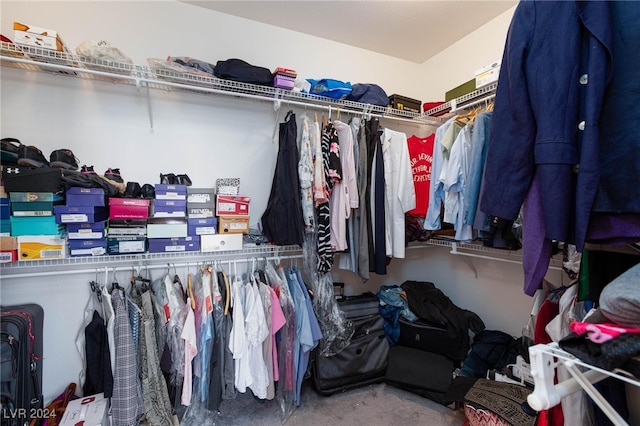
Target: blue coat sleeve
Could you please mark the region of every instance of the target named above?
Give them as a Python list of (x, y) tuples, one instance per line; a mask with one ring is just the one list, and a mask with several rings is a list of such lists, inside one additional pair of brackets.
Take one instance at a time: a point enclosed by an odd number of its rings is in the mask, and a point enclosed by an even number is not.
[(522, 1), (517, 7), (508, 32), (501, 67), (496, 94), (494, 112), (488, 144), (480, 205), (480, 209), (488, 215), (515, 221), (527, 193), (535, 171), (534, 150), (536, 134), (536, 120), (531, 106), (530, 87), (526, 77), (527, 58), (535, 24), (535, 2)]

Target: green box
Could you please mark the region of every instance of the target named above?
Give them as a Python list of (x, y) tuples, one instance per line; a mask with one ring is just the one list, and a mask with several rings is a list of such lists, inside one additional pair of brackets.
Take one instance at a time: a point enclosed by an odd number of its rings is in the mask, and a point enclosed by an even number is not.
[(475, 78), (474, 78), (450, 90), (445, 93), (445, 101), (448, 102), (452, 100), (460, 97), (472, 92), (476, 90), (476, 82)]

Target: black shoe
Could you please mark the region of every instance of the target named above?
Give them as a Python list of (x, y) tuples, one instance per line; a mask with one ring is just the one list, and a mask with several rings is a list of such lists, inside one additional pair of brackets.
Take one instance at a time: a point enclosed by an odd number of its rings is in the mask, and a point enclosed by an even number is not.
[(127, 182), (126, 188), (124, 193), (124, 197), (127, 198), (140, 198), (141, 194), (141, 188), (139, 183), (135, 182)]
[(149, 184), (144, 184), (141, 189), (141, 197), (145, 199), (154, 199), (155, 197), (155, 189), (153, 185)]
[(0, 140), (1, 146), (1, 158), (2, 164), (9, 165), (13, 165), (17, 164), (19, 150), (22, 145), (18, 139), (12, 138), (4, 138)]
[(94, 166), (89, 166), (83, 165), (80, 172), (83, 174), (96, 174), (96, 172), (94, 170)]
[(120, 174), (120, 172), (119, 168), (109, 168), (106, 172), (105, 170), (104, 176), (108, 179), (112, 180), (119, 183), (123, 183), (124, 182)]
[(75, 156), (71, 150), (67, 149), (59, 149), (51, 152), (50, 157), (50, 167), (70, 169), (71, 170), (77, 170), (78, 168), (77, 160)]
[(160, 177), (160, 184), (170, 185), (174, 185), (177, 184), (177, 178), (175, 174), (171, 173), (167, 174), (162, 174), (161, 172)]
[(190, 179), (188, 175), (184, 174), (180, 174), (176, 176), (176, 183), (180, 185), (192, 186), (192, 182)]
[(49, 166), (49, 163), (44, 156), (41, 151), (41, 150), (34, 146), (21, 145), (19, 148), (17, 164), (21, 166), (30, 167), (42, 167)]

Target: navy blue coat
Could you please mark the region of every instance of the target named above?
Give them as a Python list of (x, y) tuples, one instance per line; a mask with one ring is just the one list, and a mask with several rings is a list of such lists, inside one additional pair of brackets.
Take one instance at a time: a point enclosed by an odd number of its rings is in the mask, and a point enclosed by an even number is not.
[(535, 174), (542, 188), (541, 206), (546, 238), (575, 244), (582, 251), (599, 179), (599, 131), (598, 124), (604, 93), (611, 74), (611, 36), (609, 3), (600, 1), (521, 1), (517, 7), (508, 32), (499, 78), (487, 155), (480, 208), (489, 215), (515, 221)]

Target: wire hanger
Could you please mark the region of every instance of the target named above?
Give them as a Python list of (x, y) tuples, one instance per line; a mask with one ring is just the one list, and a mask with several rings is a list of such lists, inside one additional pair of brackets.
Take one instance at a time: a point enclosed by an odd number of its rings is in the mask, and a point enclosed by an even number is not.
[(113, 273), (113, 280), (111, 286), (111, 291), (118, 290), (124, 291), (124, 288), (120, 286), (117, 280), (116, 273), (117, 268), (115, 267), (114, 266)]

